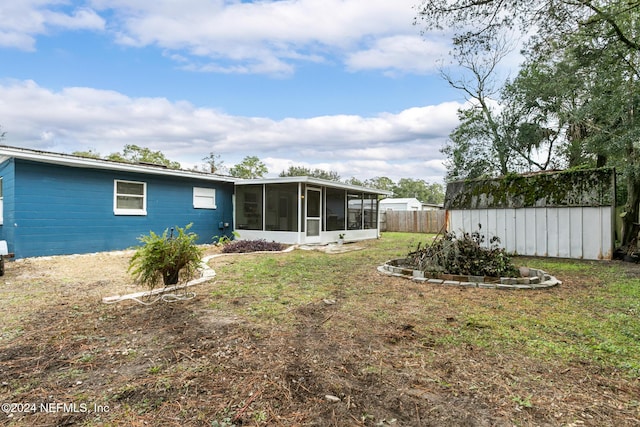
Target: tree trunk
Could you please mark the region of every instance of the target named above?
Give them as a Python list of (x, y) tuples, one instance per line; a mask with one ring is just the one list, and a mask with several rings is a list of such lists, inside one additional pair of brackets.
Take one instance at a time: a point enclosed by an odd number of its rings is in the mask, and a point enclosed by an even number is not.
[(606, 155), (598, 154), (597, 153), (596, 162), (596, 167), (598, 168), (605, 167), (607, 164), (608, 158)]
[(627, 191), (626, 214), (623, 219), (623, 224), (622, 247), (632, 242), (637, 237), (638, 231), (638, 225), (640, 209), (640, 177), (636, 174), (634, 170), (629, 170), (626, 180), (627, 182)]

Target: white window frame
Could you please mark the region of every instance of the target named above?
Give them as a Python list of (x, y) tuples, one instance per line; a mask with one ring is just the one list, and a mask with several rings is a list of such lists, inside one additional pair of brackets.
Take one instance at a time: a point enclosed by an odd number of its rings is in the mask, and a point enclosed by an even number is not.
[[(147, 182), (120, 180), (115, 179), (114, 182), (114, 215), (132, 215), (147, 216)], [(143, 209), (130, 209), (118, 208), (118, 196), (137, 197), (142, 198), (143, 202)], [(143, 186), (143, 194), (141, 195), (124, 193), (120, 194), (118, 192), (118, 183), (138, 184)]]
[(216, 190), (212, 188), (198, 187), (193, 187), (193, 209), (216, 209)]

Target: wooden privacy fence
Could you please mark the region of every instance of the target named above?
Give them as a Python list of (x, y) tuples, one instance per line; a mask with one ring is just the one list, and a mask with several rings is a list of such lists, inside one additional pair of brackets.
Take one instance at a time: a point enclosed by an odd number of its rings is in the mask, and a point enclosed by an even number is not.
[(396, 211), (388, 210), (381, 212), (381, 231), (398, 232), (423, 233), (437, 233), (443, 231), (445, 220), (445, 210), (415, 211)]

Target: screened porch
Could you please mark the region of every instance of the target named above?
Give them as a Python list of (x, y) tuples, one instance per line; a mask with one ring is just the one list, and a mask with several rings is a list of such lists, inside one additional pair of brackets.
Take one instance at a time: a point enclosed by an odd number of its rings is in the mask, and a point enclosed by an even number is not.
[(235, 229), (241, 239), (262, 239), (290, 244), (325, 244), (337, 241), (341, 236), (347, 241), (352, 241), (379, 238), (379, 200), (390, 192), (307, 177), (286, 177), (269, 179), (246, 180), (235, 183)]

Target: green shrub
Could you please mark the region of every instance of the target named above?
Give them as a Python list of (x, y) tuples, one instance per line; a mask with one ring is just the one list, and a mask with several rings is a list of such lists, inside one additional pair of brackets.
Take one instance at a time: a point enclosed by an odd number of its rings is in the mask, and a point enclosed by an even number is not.
[(213, 237), (213, 243), (218, 246), (224, 246), (230, 243), (235, 239), (239, 238), (239, 233), (233, 230), (231, 237), (227, 236), (228, 235), (218, 236), (217, 235)]
[(194, 243), (198, 238), (197, 234), (187, 231), (192, 227), (191, 223), (183, 228), (177, 227), (171, 229), (171, 235), (167, 228), (160, 236), (152, 231), (147, 235), (143, 235), (137, 239), (143, 243), (136, 251), (129, 264), (128, 271), (133, 275), (136, 282), (150, 289), (154, 289), (161, 283), (165, 286), (178, 283), (180, 278), (185, 281), (191, 280), (195, 275), (202, 259), (202, 250)]

